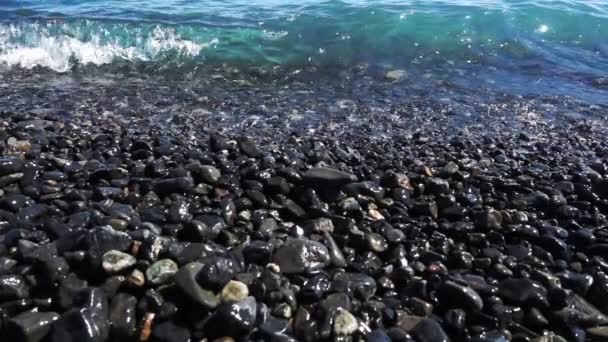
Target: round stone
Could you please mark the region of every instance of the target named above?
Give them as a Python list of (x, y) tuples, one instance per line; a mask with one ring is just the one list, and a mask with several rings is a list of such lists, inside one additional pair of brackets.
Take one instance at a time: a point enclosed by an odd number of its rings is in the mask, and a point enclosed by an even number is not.
[(341, 308), (339, 308), (336, 315), (333, 327), (333, 331), (335, 336), (348, 336), (352, 334), (357, 331), (358, 325), (357, 319), (348, 311)]
[(208, 165), (203, 165), (201, 168), (201, 176), (204, 182), (208, 183), (209, 184), (214, 184), (218, 181), (221, 176), (221, 172), (216, 168), (214, 166)]
[(178, 265), (170, 259), (163, 259), (156, 262), (149, 267), (146, 271), (146, 277), (150, 283), (157, 285), (166, 283), (170, 281), (178, 271)]
[(249, 294), (249, 290), (246, 284), (239, 281), (231, 280), (224, 287), (221, 292), (220, 296), (222, 302), (237, 302), (246, 298)]
[(102, 260), (102, 267), (106, 272), (111, 273), (117, 273), (127, 269), (133, 266), (136, 262), (136, 258), (129, 254), (116, 250), (110, 250), (103, 255)]

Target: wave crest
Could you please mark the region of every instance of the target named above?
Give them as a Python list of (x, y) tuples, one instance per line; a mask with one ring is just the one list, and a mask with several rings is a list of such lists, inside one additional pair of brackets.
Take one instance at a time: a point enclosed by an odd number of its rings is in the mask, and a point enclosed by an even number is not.
[(114, 32), (104, 29), (94, 32), (86, 32), (86, 26), (80, 31), (66, 24), (60, 25), (58, 30), (57, 25), (33, 23), (29, 25), (0, 25), (0, 63), (30, 69), (37, 66), (46, 67), (58, 72), (67, 72), (76, 64), (85, 64), (102, 65), (111, 63), (116, 60), (141, 61), (154, 61), (164, 54), (171, 53), (179, 56), (192, 57), (198, 56), (204, 49), (215, 46), (219, 41), (216, 37), (207, 42), (197, 42), (183, 38), (170, 27), (162, 27), (158, 25), (148, 34), (142, 31), (127, 39), (120, 39), (125, 37), (124, 31), (113, 37)]

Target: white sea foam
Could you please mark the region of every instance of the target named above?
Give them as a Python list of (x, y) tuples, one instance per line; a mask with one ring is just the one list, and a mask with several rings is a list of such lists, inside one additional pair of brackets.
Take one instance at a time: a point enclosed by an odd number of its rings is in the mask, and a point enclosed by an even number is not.
[(92, 35), (90, 39), (82, 40), (68, 33), (57, 34), (49, 32), (48, 27), (34, 24), (26, 28), (10, 25), (0, 25), (0, 63), (27, 68), (38, 66), (47, 67), (59, 72), (65, 72), (71, 69), (75, 63), (100, 65), (108, 64), (117, 59), (146, 61), (153, 60), (160, 55), (169, 51), (175, 51), (178, 55), (191, 57), (199, 55), (203, 49), (214, 46), (220, 42), (216, 39), (202, 43), (182, 38), (172, 29), (158, 26), (147, 36), (141, 34), (133, 39), (131, 45), (122, 45), (117, 39), (113, 41), (101, 40), (110, 33), (102, 31)]

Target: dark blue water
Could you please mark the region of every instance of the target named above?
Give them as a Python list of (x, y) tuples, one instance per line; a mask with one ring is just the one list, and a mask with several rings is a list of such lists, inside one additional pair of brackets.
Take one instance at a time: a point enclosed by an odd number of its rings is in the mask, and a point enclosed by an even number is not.
[(385, 70), (400, 69), (406, 71), (410, 84), (446, 82), (469, 91), (482, 88), (507, 94), (573, 98), (590, 103), (608, 102), (604, 77), (608, 76), (608, 1), (496, 1), (487, 0), (465, 1), (316, 1), (242, 0), (220, 1), (164, 0), (142, 1), (40, 0), (1, 0), (0, 5), (0, 63), (5, 68), (42, 68), (66, 74), (84, 66), (109, 67), (134, 63), (147, 65), (146, 71), (167, 70), (180, 74), (212, 65), (288, 67), (292, 70), (309, 66), (347, 70), (363, 63)]

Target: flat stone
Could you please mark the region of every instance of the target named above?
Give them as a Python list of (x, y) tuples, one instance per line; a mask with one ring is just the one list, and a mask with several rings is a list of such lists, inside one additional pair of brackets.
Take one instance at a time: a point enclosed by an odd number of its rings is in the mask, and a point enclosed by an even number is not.
[(331, 260), (328, 249), (322, 244), (315, 241), (301, 238), (303, 239), (289, 239), (274, 252), (273, 261), (280, 266), (281, 272), (288, 274), (307, 273), (313, 273), (324, 268), (329, 264)]
[(201, 168), (201, 176), (203, 181), (209, 184), (214, 184), (219, 180), (221, 176), (221, 172), (216, 168), (214, 166), (208, 165), (203, 165)]
[(136, 258), (129, 254), (116, 250), (112, 250), (105, 253), (102, 258), (102, 267), (106, 272), (111, 273), (118, 273), (127, 269), (133, 266), (137, 262)]
[(239, 281), (231, 280), (225, 285), (220, 294), (221, 302), (237, 302), (246, 298), (249, 294), (249, 290), (246, 284)]
[(358, 322), (356, 318), (348, 311), (341, 308), (337, 310), (334, 322), (333, 329), (334, 336), (340, 337), (341, 336), (348, 336), (352, 334), (357, 331), (358, 327)]
[(445, 281), (440, 287), (438, 291), (438, 296), (440, 303), (447, 305), (447, 307), (454, 308), (463, 308), (466, 310), (481, 310), (483, 307), (483, 301), (476, 291), (469, 287), (458, 284), (452, 281)]
[(346, 184), (357, 181), (357, 177), (355, 175), (337, 170), (329, 168), (323, 167), (316, 167), (308, 170), (304, 175), (303, 180), (308, 183), (314, 185), (321, 187), (325, 186), (334, 187), (340, 187)]
[(150, 283), (156, 285), (163, 284), (167, 283), (172, 280), (174, 276), (178, 271), (178, 265), (173, 261), (169, 259), (163, 259), (156, 262), (149, 267), (146, 271), (146, 277)]
[(387, 80), (395, 82), (399, 81), (408, 77), (408, 73), (404, 70), (400, 69), (394, 69), (396, 70), (391, 70), (387, 72), (386, 71), (385, 77)]
[(38, 342), (47, 336), (50, 331), (52, 325), (60, 316), (54, 312), (35, 312), (27, 311), (9, 319), (5, 331), (3, 334), (7, 341), (32, 342)]
[(435, 320), (430, 318), (425, 318), (418, 323), (410, 332), (415, 339), (420, 342), (449, 342), (450, 339), (439, 323)]
[(220, 298), (212, 291), (204, 288), (200, 286), (196, 279), (197, 275), (204, 266), (199, 262), (194, 262), (181, 267), (175, 276), (175, 282), (178, 288), (180, 289), (193, 300), (209, 309), (215, 309), (220, 303)]

